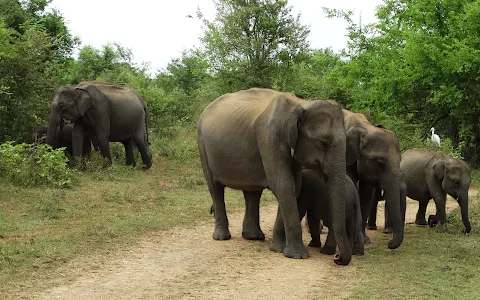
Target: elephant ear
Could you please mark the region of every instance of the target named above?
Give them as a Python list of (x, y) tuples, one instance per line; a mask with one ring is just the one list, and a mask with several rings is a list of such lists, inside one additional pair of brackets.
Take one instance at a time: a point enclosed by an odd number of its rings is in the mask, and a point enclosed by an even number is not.
[(303, 119), (304, 109), (299, 105), (289, 112), (283, 124), (282, 129), (282, 136), (284, 140), (291, 149), (295, 150), (298, 137), (298, 122)]
[(361, 154), (361, 150), (362, 146), (365, 142), (366, 134), (367, 132), (365, 128), (358, 126), (352, 126), (346, 133), (346, 162), (347, 166), (354, 164), (359, 158)]
[(76, 101), (77, 107), (79, 114), (83, 117), (85, 113), (90, 107), (94, 106), (93, 98), (88, 90), (84, 87), (80, 88), (76, 88), (77, 94)]
[(438, 161), (434, 163), (432, 168), (433, 168), (435, 175), (439, 180), (442, 180), (444, 176), (445, 172), (445, 164), (442, 160), (438, 160)]

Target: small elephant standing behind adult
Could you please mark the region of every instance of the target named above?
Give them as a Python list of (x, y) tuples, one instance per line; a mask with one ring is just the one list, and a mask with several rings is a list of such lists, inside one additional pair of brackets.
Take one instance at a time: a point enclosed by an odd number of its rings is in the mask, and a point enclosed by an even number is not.
[(418, 148), (410, 149), (403, 153), (400, 166), (406, 183), (406, 195), (410, 198), (419, 201), (419, 208), (416, 217), (415, 223), (419, 225), (428, 225), (425, 217), (426, 209), (430, 199), (434, 200), (436, 207), (437, 214), (432, 223), (446, 224), (446, 198), (447, 194), (454, 198), (458, 203), (460, 207), (462, 219), (466, 233), (471, 232), (471, 226), (468, 215), (468, 191), (471, 181), (471, 172), (469, 167), (464, 161), (453, 158), (439, 151)]
[[(333, 197), (332, 197), (329, 184), (314, 171), (310, 170), (302, 170), (302, 185), (300, 193), (297, 200), (300, 218), (301, 220), (307, 213), (307, 218), (310, 229), (311, 241), (308, 246), (315, 247), (321, 247), (320, 234), (320, 219), (329, 229), (325, 244), (320, 252), (324, 254), (335, 254), (336, 248), (336, 243), (334, 235), (331, 229), (332, 227), (332, 204)], [(362, 228), (362, 219), (359, 196), (356, 186), (350, 178), (346, 176), (346, 185), (345, 212), (344, 210), (348, 238), (350, 246), (354, 255), (364, 255), (364, 244)]]
[(97, 138), (98, 144), (101, 154), (111, 162), (109, 142), (123, 142), (125, 149), (127, 165), (135, 165), (135, 159), (133, 155), (134, 143), (139, 150), (146, 170), (152, 165), (148, 142), (148, 134), (145, 102), (135, 91), (122, 86), (108, 83), (88, 82), (83, 82), (74, 87), (64, 86), (59, 88), (51, 105), (47, 137), (47, 143), (52, 146), (58, 126), (63, 119), (70, 120), (73, 124), (72, 144), (73, 158), (81, 156), (84, 137), (86, 133)]
[[(54, 141), (52, 147), (54, 149), (65, 147), (66, 154), (69, 158), (73, 157), (72, 139), (73, 129), (73, 124), (61, 124), (57, 129), (55, 133)], [(41, 144), (45, 143), (47, 135), (48, 128), (48, 124), (42, 124), (35, 127), (34, 131), (28, 143), (36, 143)], [(82, 157), (87, 157), (90, 153), (93, 145), (94, 149), (98, 151), (98, 143), (96, 142), (96, 138), (85, 135), (82, 150)]]

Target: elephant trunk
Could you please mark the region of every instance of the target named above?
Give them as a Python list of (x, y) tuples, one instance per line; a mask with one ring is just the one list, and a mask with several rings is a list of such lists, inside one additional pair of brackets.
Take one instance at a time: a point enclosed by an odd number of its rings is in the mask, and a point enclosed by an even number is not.
[(57, 136), (59, 136), (59, 133), (57, 133), (57, 129), (59, 124), (60, 124), (61, 119), (60, 114), (56, 112), (56, 106), (57, 105), (53, 104), (52, 105), (50, 113), (48, 126), (47, 133), (46, 143), (54, 148), (58, 146), (56, 139)]
[(339, 254), (334, 256), (334, 262), (338, 265), (347, 265), (351, 262), (352, 254), (351, 245), (349, 244), (346, 229), (346, 209), (345, 200), (347, 195), (345, 188), (347, 186), (346, 177), (346, 168), (345, 163), (337, 162), (339, 163), (330, 163), (331, 168), (327, 168), (328, 180), (331, 195), (330, 208), (331, 213), (333, 230), (339, 251)]
[(384, 194), (385, 200), (387, 204), (386, 206), (391, 222), (393, 229), (393, 237), (388, 243), (388, 247), (391, 249), (395, 249), (399, 247), (402, 243), (404, 238), (404, 216), (405, 202), (405, 198), (401, 196), (400, 183), (399, 179), (390, 179), (386, 180), (386, 184), (383, 185), (384, 189)]
[(471, 227), (468, 215), (468, 191), (460, 193), (458, 200), (458, 201), (461, 211), (462, 220), (465, 228), (464, 232), (468, 234), (471, 230)]

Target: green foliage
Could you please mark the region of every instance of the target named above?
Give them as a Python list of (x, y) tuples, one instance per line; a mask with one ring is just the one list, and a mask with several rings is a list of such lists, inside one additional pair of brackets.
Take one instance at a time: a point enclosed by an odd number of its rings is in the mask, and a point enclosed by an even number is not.
[(181, 92), (188, 97), (191, 97), (194, 91), (198, 89), (205, 80), (210, 76), (207, 74), (208, 64), (202, 57), (202, 53), (198, 51), (184, 51), (181, 58), (174, 59), (167, 65), (166, 69), (162, 70), (157, 76), (158, 84), (162, 86), (168, 94), (176, 90)]
[(61, 81), (69, 60), (72, 49), (78, 44), (78, 39), (71, 36), (65, 25), (63, 17), (56, 11), (48, 13), (44, 12), (46, 5), (51, 1), (37, 0), (25, 1), (5, 0), (0, 2), (0, 142), (11, 140), (25, 141), (31, 133), (32, 129), (46, 118), (55, 87)]
[(43, 144), (39, 145), (31, 144), (15, 144), (12, 142), (7, 142), (0, 145), (0, 177), (6, 181), (16, 185), (32, 187), (37, 186), (67, 187), (71, 185), (76, 177), (76, 173), (67, 167), (67, 159), (64, 153), (64, 148), (59, 148), (54, 150), (48, 145)]
[(354, 96), (356, 109), (368, 108), (388, 111), (389, 115), (407, 116), (408, 121), (421, 128), (428, 129), (433, 126), (443, 140), (450, 139), (455, 147), (460, 147), (463, 156), (475, 165), (480, 164), (480, 110), (478, 76), (480, 72), (480, 22), (480, 1), (476, 0), (415, 1), (405, 0), (385, 0), (377, 12), (379, 23), (363, 25), (354, 21), (351, 13), (334, 10), (326, 10), (333, 16), (344, 18), (349, 23), (349, 49), (345, 53), (349, 59), (347, 68), (349, 93)]
[(300, 24), (299, 16), (295, 17), (291, 16), (291, 9), (286, 0), (256, 0), (252, 1), (232, 0), (216, 0), (215, 4), (217, 12), (214, 21), (206, 20), (199, 10), (198, 15), (205, 25), (205, 32), (202, 38), (210, 68), (222, 82), (225, 91), (233, 91), (253, 87), (272, 87), (276, 80), (283, 81), (283, 77), (290, 69), (292, 64), (299, 61), (308, 48), (307, 37), (309, 33), (308, 27)]
[(334, 53), (330, 48), (324, 49), (313, 50), (305, 56), (304, 60), (297, 64), (293, 64), (290, 72), (286, 74), (284, 83), (278, 82), (278, 89), (291, 92), (303, 99), (333, 99), (345, 106), (351, 103), (351, 98), (342, 84), (344, 74), (342, 74), (346, 62), (342, 60), (340, 55)]

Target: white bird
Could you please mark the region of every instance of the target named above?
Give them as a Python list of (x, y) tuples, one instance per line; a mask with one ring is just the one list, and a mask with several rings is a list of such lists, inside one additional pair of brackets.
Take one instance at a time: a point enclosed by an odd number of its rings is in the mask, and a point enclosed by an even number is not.
[(433, 126), (430, 130), (432, 133), (431, 139), (433, 143), (438, 144), (436, 145), (440, 146), (440, 137), (436, 134), (434, 132), (434, 128)]

